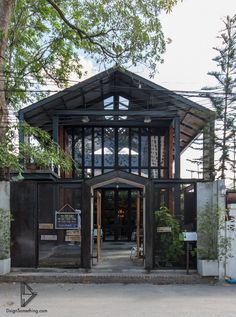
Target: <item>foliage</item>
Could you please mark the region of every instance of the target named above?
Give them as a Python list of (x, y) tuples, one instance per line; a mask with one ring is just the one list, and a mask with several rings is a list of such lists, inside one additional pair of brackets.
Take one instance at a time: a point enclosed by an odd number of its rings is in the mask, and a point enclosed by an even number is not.
[[(24, 124), (17, 126), (13, 126), (9, 128), (4, 138), (0, 143), (0, 168), (8, 167), (10, 170), (21, 172), (25, 169), (24, 162), (34, 162), (38, 166), (45, 168), (60, 167), (61, 170), (66, 172), (71, 171), (72, 167), (74, 163), (70, 155), (66, 153), (52, 140), (50, 135), (45, 131), (38, 128), (32, 127), (26, 124)], [(20, 143), (18, 147), (14, 142), (16, 138), (18, 129), (19, 129), (19, 132), (24, 132), (25, 135), (35, 139), (30, 143)]]
[(82, 73), (80, 57), (86, 54), (95, 59), (97, 63), (124, 65), (128, 66), (144, 62), (149, 68), (152, 75), (156, 71), (157, 63), (162, 61), (161, 55), (165, 50), (165, 41), (159, 17), (162, 11), (169, 13), (178, 0), (150, 0), (146, 1), (134, 0), (89, 0), (83, 1), (73, 0), (69, 1), (59, 0), (43, 0), (39, 1), (27, 0), (18, 0), (15, 5), (8, 35), (8, 46), (6, 54), (5, 71), (8, 103), (18, 107), (42, 98), (47, 95), (46, 91), (42, 92), (42, 85), (54, 82), (61, 88), (69, 85), (69, 76), (73, 73), (80, 77)]
[(235, 115), (236, 89), (236, 14), (232, 18), (228, 17), (224, 20), (224, 28), (220, 33), (219, 39), (221, 40), (222, 45), (220, 48), (216, 47), (214, 48), (218, 55), (212, 60), (216, 62), (217, 70), (207, 73), (216, 80), (216, 86), (202, 88), (207, 91), (206, 95), (210, 100), (216, 112), (215, 146), (217, 154), (219, 154), (219, 161), (216, 166), (222, 179), (226, 179), (226, 172), (232, 160), (230, 155), (234, 132), (236, 131), (236, 127), (234, 121)]
[(170, 213), (169, 209), (163, 205), (161, 205), (159, 210), (155, 211), (154, 213), (157, 227), (171, 227), (171, 232), (156, 233), (156, 237), (157, 241), (156, 242), (158, 248), (157, 253), (159, 262), (175, 262), (180, 260), (184, 253), (183, 247), (184, 247), (183, 241), (180, 241), (179, 237), (180, 231), (180, 227), (178, 221)]
[(0, 208), (0, 260), (6, 259), (10, 257), (10, 230), (9, 232), (10, 224), (10, 220), (11, 222), (10, 216), (10, 212), (4, 210)]
[(231, 239), (222, 234), (222, 231), (225, 232), (225, 214), (222, 214), (222, 211), (217, 206), (212, 209), (210, 208), (209, 204), (206, 204), (203, 210), (199, 213), (198, 222), (198, 241), (197, 252), (200, 259), (207, 260), (219, 260), (223, 259), (227, 260), (231, 255), (230, 251), (231, 249)]

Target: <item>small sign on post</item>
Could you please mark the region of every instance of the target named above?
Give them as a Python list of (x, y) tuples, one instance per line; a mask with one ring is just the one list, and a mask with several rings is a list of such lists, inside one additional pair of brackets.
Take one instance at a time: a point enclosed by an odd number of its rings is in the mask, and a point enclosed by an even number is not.
[(189, 273), (189, 258), (190, 246), (190, 242), (197, 241), (197, 232), (185, 232), (187, 231), (183, 232), (179, 235), (179, 239), (186, 242), (186, 271), (188, 275)]
[(185, 232), (181, 233), (183, 234), (183, 240), (186, 241), (197, 241), (197, 232)]

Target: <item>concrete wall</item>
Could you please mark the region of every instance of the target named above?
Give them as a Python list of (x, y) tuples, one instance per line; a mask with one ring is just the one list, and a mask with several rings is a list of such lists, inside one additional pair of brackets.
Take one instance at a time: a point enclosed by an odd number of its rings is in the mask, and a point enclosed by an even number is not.
[(233, 279), (236, 279), (236, 208), (235, 203), (229, 210), (230, 220), (226, 222), (226, 226), (225, 231), (226, 237), (231, 239), (231, 248), (230, 252), (232, 256), (232, 257), (227, 259), (223, 264), (225, 268), (225, 274)]
[[(223, 180), (218, 180), (213, 182), (199, 183), (197, 185), (197, 226), (198, 226), (201, 213), (207, 203), (212, 210), (213, 210), (217, 207), (222, 211), (226, 210), (225, 209), (225, 194), (224, 190), (225, 186)], [(219, 278), (223, 278), (225, 270), (224, 263), (223, 261), (219, 261)], [(218, 232), (218, 236), (223, 235), (224, 237), (225, 232), (221, 230), (222, 231)], [(224, 217), (224, 213), (222, 213), (222, 217)]]
[(10, 182), (4, 181), (0, 181), (0, 209), (8, 210), (9, 212), (10, 208)]
[[(10, 249), (10, 182), (5, 181), (1, 181), (0, 184), (0, 207), (1, 211), (0, 212), (5, 214), (1, 214), (1, 221), (0, 240), (0, 260), (2, 260), (9, 257)], [(2, 272), (2, 268), (0, 268), (0, 275)]]

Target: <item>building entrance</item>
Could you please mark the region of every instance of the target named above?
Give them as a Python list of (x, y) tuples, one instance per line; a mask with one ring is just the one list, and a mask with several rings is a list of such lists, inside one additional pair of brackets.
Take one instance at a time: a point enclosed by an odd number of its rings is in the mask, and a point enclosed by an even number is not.
[[(136, 246), (140, 247), (143, 243), (143, 217), (142, 190), (137, 188), (121, 188), (118, 186), (115, 187), (103, 188), (95, 190), (94, 195), (94, 256), (97, 260), (96, 263), (103, 267), (127, 269), (128, 268), (132, 268), (135, 264), (130, 260), (131, 249)], [(142, 266), (144, 261), (140, 258), (137, 264)]]
[[(137, 219), (137, 199), (141, 197), (141, 193), (140, 189), (110, 188), (106, 189), (102, 189), (99, 191), (101, 194), (101, 221), (102, 239), (104, 242), (111, 241), (125, 241), (129, 242), (130, 241), (135, 240), (135, 236), (137, 227), (137, 220), (139, 226), (140, 232), (142, 232), (143, 222), (143, 217), (142, 204), (140, 204), (139, 219)], [(94, 219), (97, 220), (97, 208), (95, 208), (95, 215)]]

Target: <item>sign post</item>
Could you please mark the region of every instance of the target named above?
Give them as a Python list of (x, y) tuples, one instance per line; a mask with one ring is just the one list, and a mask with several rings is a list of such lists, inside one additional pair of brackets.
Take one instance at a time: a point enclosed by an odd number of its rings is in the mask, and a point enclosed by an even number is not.
[(181, 236), (181, 240), (186, 242), (186, 274), (189, 274), (189, 256), (190, 246), (190, 242), (197, 241), (197, 233), (195, 232), (188, 232), (184, 231), (186, 232), (182, 232)]

